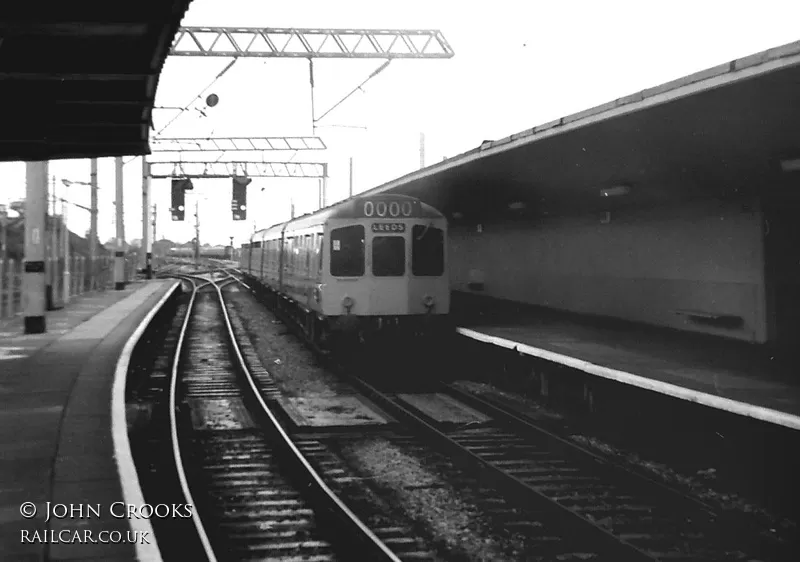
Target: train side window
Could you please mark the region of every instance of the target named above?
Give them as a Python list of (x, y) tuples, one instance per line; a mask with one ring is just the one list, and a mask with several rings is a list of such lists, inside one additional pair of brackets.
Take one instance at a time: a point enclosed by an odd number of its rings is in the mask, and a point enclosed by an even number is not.
[(318, 262), (318, 269), (321, 274), (323, 270), (323, 264), (324, 242), (324, 234), (318, 234), (317, 250), (319, 255)]
[(372, 269), (373, 275), (380, 277), (397, 276), (403, 276), (405, 273), (405, 239), (400, 236), (377, 236), (372, 238)]
[(365, 233), (363, 225), (355, 225), (331, 230), (331, 245), (330, 272), (332, 276), (349, 277), (363, 276), (365, 268)]
[(311, 268), (311, 252), (312, 244), (311, 240), (312, 236), (310, 234), (305, 236), (304, 250), (306, 259), (305, 262), (305, 271), (306, 273), (310, 272)]
[(431, 226), (415, 225), (412, 231), (412, 273), (416, 276), (441, 276), (444, 272), (444, 234), (443, 230)]

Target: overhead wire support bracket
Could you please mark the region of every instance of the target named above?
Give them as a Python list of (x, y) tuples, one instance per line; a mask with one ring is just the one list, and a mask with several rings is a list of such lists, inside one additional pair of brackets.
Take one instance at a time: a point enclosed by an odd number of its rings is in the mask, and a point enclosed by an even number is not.
[(315, 128), (317, 123), (334, 110), (356, 92), (360, 90), (366, 83), (385, 69), (392, 61), (388, 60), (374, 71), (363, 81), (355, 88), (325, 112), (318, 118), (314, 118), (314, 122)]
[(327, 178), (327, 163), (311, 162), (260, 162), (248, 161), (226, 162), (206, 162), (164, 161), (164, 162), (150, 162), (150, 177), (155, 178), (168, 178), (172, 177), (193, 178), (228, 178), (239, 175), (249, 177), (304, 178)]
[(276, 57), (322, 58), (374, 58), (391, 59), (395, 58), (416, 59), (453, 57), (454, 52), (440, 30), (393, 30), (337, 29), (262, 28), (217, 27), (181, 27), (176, 35), (169, 54), (173, 56)]
[[(210, 84), (209, 84), (198, 94), (180, 110), (180, 112), (176, 115), (164, 126), (155, 134), (159, 135), (162, 134), (168, 127), (189, 110), (196, 101), (201, 99), (202, 95), (209, 89), (237, 62), (237, 58), (235, 58), (221, 70)], [(151, 124), (152, 126), (152, 119)]]

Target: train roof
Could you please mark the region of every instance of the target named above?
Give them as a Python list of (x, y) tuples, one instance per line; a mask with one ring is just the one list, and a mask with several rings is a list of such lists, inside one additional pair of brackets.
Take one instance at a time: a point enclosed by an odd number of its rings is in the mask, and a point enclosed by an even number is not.
[(279, 233), (290, 227), (295, 230), (324, 224), (331, 219), (347, 219), (364, 218), (359, 212), (359, 203), (369, 200), (378, 201), (413, 201), (419, 203), (419, 211), (416, 215), (417, 218), (444, 218), (443, 214), (431, 206), (414, 197), (398, 194), (381, 194), (377, 196), (356, 196), (309, 214), (303, 215), (289, 221), (273, 225), (265, 229), (259, 230), (252, 235), (251, 240), (262, 238), (266, 235)]

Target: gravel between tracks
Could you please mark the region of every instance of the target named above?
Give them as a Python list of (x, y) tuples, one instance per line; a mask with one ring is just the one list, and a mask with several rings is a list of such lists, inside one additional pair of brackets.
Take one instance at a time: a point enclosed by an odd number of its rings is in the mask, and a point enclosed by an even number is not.
[(503, 551), (510, 548), (515, 552), (521, 552), (523, 546), (491, 536), (491, 525), (486, 522), (477, 508), (470, 502), (464, 501), (458, 492), (438, 475), (423, 466), (417, 459), (382, 439), (374, 438), (355, 443), (344, 450), (345, 457), (362, 472), (367, 473), (374, 482), (393, 496), (396, 504), (400, 504), (411, 517), (429, 529), (436, 540), (444, 543), (449, 551), (459, 551), (464, 556), (476, 561), (505, 560), (518, 560), (517, 555), (509, 559)]
[(228, 301), (238, 314), (264, 367), (268, 370), (285, 396), (306, 397), (312, 396), (331, 397), (341, 394), (343, 386), (335, 377), (316, 364), (312, 352), (290, 332), (288, 328), (263, 307), (254, 297), (237, 286), (233, 286), (225, 290)]

